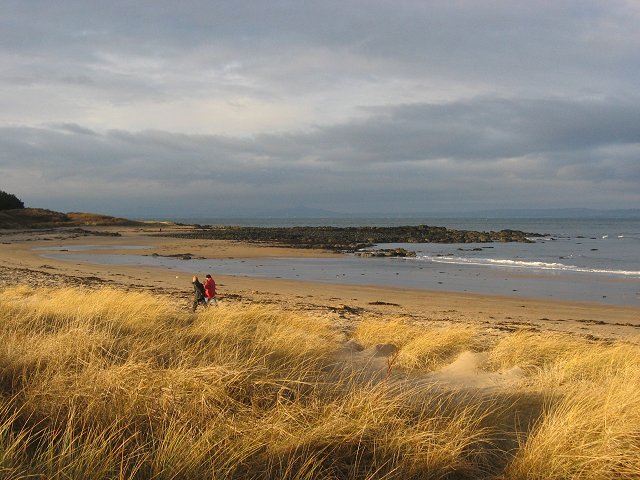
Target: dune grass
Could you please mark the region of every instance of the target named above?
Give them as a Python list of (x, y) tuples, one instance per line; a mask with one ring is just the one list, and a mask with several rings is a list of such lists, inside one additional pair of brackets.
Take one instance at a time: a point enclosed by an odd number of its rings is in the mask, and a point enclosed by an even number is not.
[(394, 360), (394, 365), (401, 368), (426, 371), (433, 370), (450, 362), (458, 355), (466, 350), (473, 349), (478, 337), (478, 330), (469, 326), (454, 326), (435, 328), (425, 328), (400, 320), (388, 321), (376, 319), (368, 319), (359, 323), (353, 337), (364, 346), (368, 347), (378, 344), (385, 343), (392, 344), (398, 348), (397, 356)]
[[(162, 298), (114, 289), (82, 290), (73, 287), (42, 292), (16, 287), (0, 291), (0, 477), (56, 479), (280, 479), (637, 478), (640, 443), (639, 347), (629, 344), (604, 344), (567, 336), (505, 334), (494, 346), (483, 346), (481, 331), (470, 327), (425, 328), (406, 321), (363, 320), (355, 330), (354, 339), (365, 347), (392, 342), (396, 347), (393, 376), (376, 380), (338, 361), (336, 354), (349, 338), (334, 328), (331, 318), (261, 306), (224, 305), (193, 314)], [(489, 371), (521, 366), (528, 374), (520, 387), (487, 392), (449, 391), (429, 382), (429, 374), (468, 349), (487, 351)], [(525, 424), (514, 419), (531, 418)]]
[(543, 335), (521, 332), (502, 339), (490, 353), (489, 366), (493, 368), (503, 368), (517, 364), (529, 371), (525, 387), (545, 393), (546, 404), (542, 414), (517, 452), (505, 473), (506, 478), (523, 479), (577, 479), (640, 478), (640, 347), (630, 343), (607, 344), (585, 340), (562, 334), (549, 334)]
[(61, 289), (42, 294), (18, 287), (0, 292), (0, 383), (3, 427), (0, 431), (0, 472), (4, 478), (359, 478), (422, 478), (427, 471), (432, 478), (446, 478), (451, 475), (478, 475), (491, 453), (487, 445), (489, 432), (482, 422), (488, 412), (483, 402), (460, 403), (453, 397), (426, 387), (400, 388), (390, 384), (363, 383), (357, 373), (341, 371), (333, 355), (347, 338), (333, 329), (330, 320), (266, 307), (222, 306), (195, 314), (183, 311), (164, 300), (139, 293), (108, 289), (92, 291)]
[(640, 478), (640, 394), (638, 390), (639, 381), (636, 374), (635, 378), (616, 377), (603, 383), (582, 382), (566, 387), (557, 402), (550, 402), (528, 438), (521, 447), (506, 470), (506, 478), (521, 479), (601, 479), (627, 479)]

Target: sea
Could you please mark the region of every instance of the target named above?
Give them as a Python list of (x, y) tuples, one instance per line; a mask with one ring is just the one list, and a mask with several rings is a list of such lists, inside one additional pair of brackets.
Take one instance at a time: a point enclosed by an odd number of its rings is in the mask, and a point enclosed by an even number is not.
[(51, 247), (40, 254), (47, 257), (94, 263), (156, 266), (177, 272), (269, 278), (415, 289), (582, 301), (606, 304), (640, 306), (640, 218), (339, 218), (236, 218), (172, 218), (168, 220), (192, 224), (273, 227), (314, 226), (379, 226), (426, 225), (465, 230), (490, 231), (512, 229), (543, 235), (530, 237), (531, 243), (436, 244), (421, 243), (403, 244), (380, 244), (375, 248), (390, 248), (401, 247), (416, 252), (416, 256), (408, 258), (364, 258), (349, 254), (327, 258), (234, 258), (185, 260), (147, 255), (142, 246), (130, 245), (131, 249), (141, 248), (139, 252), (123, 255), (94, 251), (90, 245), (73, 249)]

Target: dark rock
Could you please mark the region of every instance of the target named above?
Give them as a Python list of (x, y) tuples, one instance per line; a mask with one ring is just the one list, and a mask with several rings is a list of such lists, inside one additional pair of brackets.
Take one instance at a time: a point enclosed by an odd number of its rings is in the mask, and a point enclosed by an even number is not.
[[(513, 230), (505, 230), (497, 232), (484, 232), (457, 230), (424, 225), (416, 226), (378, 227), (367, 226), (363, 227), (248, 227), (226, 226), (203, 228), (199, 225), (189, 232), (158, 233), (157, 236), (167, 236), (179, 238), (232, 240), (264, 243), (297, 248), (309, 248), (322, 249), (339, 252), (355, 252), (382, 243), (468, 243), (513, 242), (532, 243), (527, 237), (536, 237), (542, 235)], [(411, 256), (416, 253), (394, 248), (394, 254), (385, 256)]]
[(374, 302), (369, 302), (369, 305), (374, 305), (389, 306), (400, 307), (400, 305), (395, 303), (391, 303), (382, 301), (372, 301)]
[(381, 249), (361, 251), (355, 252), (355, 255), (363, 257), (416, 257), (416, 251), (408, 251), (403, 248), (396, 248), (394, 249)]

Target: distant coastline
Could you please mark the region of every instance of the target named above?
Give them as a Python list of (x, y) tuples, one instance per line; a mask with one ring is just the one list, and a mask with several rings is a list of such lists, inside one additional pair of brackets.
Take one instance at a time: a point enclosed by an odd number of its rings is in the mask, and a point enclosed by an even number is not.
[[(543, 234), (525, 232), (511, 229), (497, 231), (481, 231), (452, 229), (438, 226), (420, 225), (385, 226), (303, 226), (279, 227), (203, 226), (199, 224), (185, 224), (174, 222), (139, 221), (99, 214), (74, 212), (64, 213), (38, 208), (25, 208), (0, 211), (0, 228), (7, 229), (30, 228), (34, 229), (76, 227), (117, 227), (158, 226), (158, 236), (192, 239), (227, 240), (269, 243), (295, 248), (319, 249), (352, 252), (373, 246), (380, 243), (400, 242), (405, 243), (454, 243), (531, 242), (530, 237), (539, 237)], [(387, 254), (393, 256), (405, 256), (412, 253), (398, 250)], [(163, 225), (167, 230), (162, 233)], [(175, 230), (181, 226), (180, 232)]]
[(37, 229), (63, 227), (109, 226), (141, 226), (146, 224), (144, 222), (106, 215), (89, 213), (75, 212), (64, 213), (41, 208), (22, 208), (22, 209), (0, 210), (0, 229), (19, 229), (26, 228)]
[(244, 224), (249, 220), (258, 219), (280, 220), (293, 222), (297, 220), (335, 221), (340, 223), (363, 219), (404, 219), (408, 220), (425, 219), (467, 219), (471, 218), (498, 219), (529, 219), (533, 218), (546, 219), (572, 218), (577, 219), (623, 218), (640, 219), (640, 208), (626, 209), (557, 208), (535, 209), (490, 209), (469, 211), (407, 212), (382, 213), (377, 212), (348, 213), (305, 207), (295, 207), (286, 209), (239, 211), (211, 212), (186, 216), (178, 213), (158, 215), (124, 215), (129, 217), (147, 221), (166, 221), (191, 224), (198, 223), (216, 223), (228, 225), (232, 222), (239, 221)]

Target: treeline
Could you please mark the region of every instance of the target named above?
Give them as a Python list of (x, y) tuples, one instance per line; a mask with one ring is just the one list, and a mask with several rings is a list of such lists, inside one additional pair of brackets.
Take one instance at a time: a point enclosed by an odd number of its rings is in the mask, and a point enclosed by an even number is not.
[(18, 198), (13, 194), (8, 193), (4, 191), (0, 190), (0, 210), (24, 209), (24, 203)]

